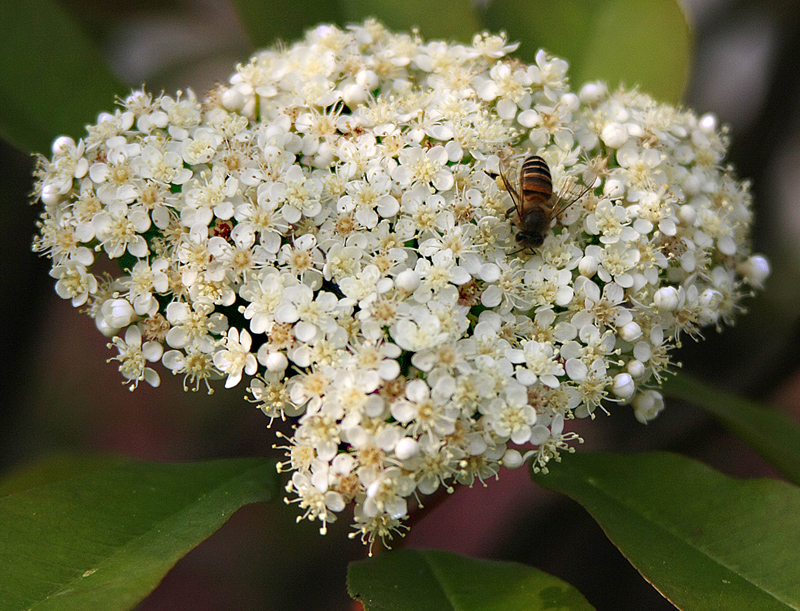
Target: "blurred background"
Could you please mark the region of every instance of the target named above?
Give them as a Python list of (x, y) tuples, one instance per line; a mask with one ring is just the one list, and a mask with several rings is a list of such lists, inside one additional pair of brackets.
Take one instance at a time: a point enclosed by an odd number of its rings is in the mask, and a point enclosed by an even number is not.
[[(276, 439), (264, 416), (243, 398), (241, 389), (208, 395), (183, 391), (180, 380), (162, 372), (162, 385), (157, 391), (144, 384), (133, 394), (123, 385), (115, 365), (104, 362), (113, 355), (90, 319), (56, 296), (47, 263), (29, 251), (38, 210), (28, 204), (33, 159), (0, 140), (0, 271), (0, 302), (7, 324), (2, 335), (0, 382), (5, 398), (0, 414), (0, 473), (55, 451), (110, 452), (139, 459), (172, 461), (269, 454)], [(731, 161), (740, 176), (753, 178), (756, 205), (755, 250), (767, 254), (774, 268), (765, 292), (746, 303), (750, 312), (722, 334), (707, 330), (705, 342), (685, 346), (676, 356), (687, 370), (723, 387), (771, 402), (800, 420), (800, 70), (800, 3), (796, 0), (685, 0), (683, 4), (695, 36), (695, 55), (685, 104), (701, 113), (714, 112), (732, 131)], [(406, 542), (411, 546), (441, 548), (476, 556), (524, 562), (560, 577), (577, 587), (597, 609), (671, 609), (614, 548), (591, 518), (577, 504), (534, 487), (524, 470), (503, 473), (501, 480), (455, 493), (416, 524)], [(345, 588), (347, 561), (365, 556), (365, 548), (347, 538), (347, 518), (320, 538), (313, 523), (294, 524), (296, 509), (279, 502), (243, 508), (217, 533), (181, 561), (139, 610), (267, 609), (353, 609)], [(120, 80), (133, 88), (145, 83), (152, 92), (191, 88), (200, 92), (225, 79), (253, 50), (233, 8), (224, 0), (141, 1), (127, 3), (67, 0), (61, 4), (94, 40)], [(761, 460), (697, 409), (671, 402), (661, 416), (646, 427), (637, 423), (628, 408), (580, 426), (585, 448), (631, 452), (665, 449), (697, 458), (737, 477), (776, 476)]]

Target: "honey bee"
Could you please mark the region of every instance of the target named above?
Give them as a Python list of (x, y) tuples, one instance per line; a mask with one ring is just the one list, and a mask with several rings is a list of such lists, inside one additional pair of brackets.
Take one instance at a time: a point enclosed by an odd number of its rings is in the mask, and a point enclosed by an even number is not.
[(588, 192), (591, 187), (586, 187), (576, 195), (573, 183), (569, 183), (558, 194), (554, 194), (551, 173), (548, 165), (544, 159), (537, 155), (530, 155), (524, 161), (519, 170), (517, 188), (501, 166), (500, 176), (514, 204), (508, 211), (507, 215), (515, 214), (518, 231), (515, 238), (523, 249), (536, 249), (541, 246), (554, 220)]

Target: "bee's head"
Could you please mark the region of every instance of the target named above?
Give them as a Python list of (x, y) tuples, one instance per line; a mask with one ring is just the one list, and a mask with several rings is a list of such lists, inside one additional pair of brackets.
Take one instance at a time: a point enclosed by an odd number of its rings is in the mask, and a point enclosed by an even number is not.
[(534, 249), (538, 248), (544, 243), (544, 236), (542, 235), (521, 231), (516, 234), (516, 241), (527, 248)]

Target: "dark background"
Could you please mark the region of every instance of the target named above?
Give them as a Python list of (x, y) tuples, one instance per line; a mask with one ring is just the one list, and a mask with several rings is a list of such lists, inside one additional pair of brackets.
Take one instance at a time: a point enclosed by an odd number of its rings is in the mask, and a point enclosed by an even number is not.
[[(104, 361), (114, 354), (89, 319), (55, 296), (48, 263), (29, 252), (37, 211), (27, 203), (33, 160), (0, 141), (0, 310), (3, 314), (1, 385), (5, 399), (0, 410), (0, 473), (54, 451), (111, 452), (146, 460), (182, 460), (269, 454), (276, 439), (263, 414), (242, 399), (243, 388), (213, 394), (184, 393), (179, 380), (162, 371), (162, 387), (155, 390), (144, 384), (133, 394), (123, 384), (115, 366)], [(756, 203), (755, 250), (769, 255), (774, 270), (764, 293), (746, 303), (751, 312), (721, 335), (709, 329), (704, 342), (684, 347), (676, 356), (686, 369), (720, 385), (775, 404), (800, 419), (799, 349), (800, 290), (800, 4), (790, 1), (689, 0), (684, 4), (696, 35), (695, 64), (686, 104), (701, 113), (712, 111), (732, 129), (730, 158), (740, 176), (753, 178)], [(632, 568), (579, 505), (533, 486), (524, 470), (503, 473), (500, 481), (459, 491), (412, 528), (408, 545), (446, 549), (477, 556), (521, 561), (557, 575), (576, 586), (599, 610), (672, 609)], [(347, 538), (347, 516), (322, 538), (311, 523), (294, 524), (296, 510), (278, 502), (241, 509), (221, 530), (180, 562), (151, 597), (140, 605), (140, 610), (351, 609), (344, 585), (347, 561), (364, 556), (362, 545)], [(235, 13), (224, 1), (107, 3), (70, 1), (64, 4), (100, 45), (118, 77), (133, 87), (147, 81), (150, 92), (192, 87), (199, 93), (230, 74), (251, 52)], [(586, 448), (631, 452), (666, 449), (694, 457), (738, 477), (776, 476), (759, 458), (695, 408), (671, 402), (663, 414), (647, 426), (636, 423), (629, 408), (618, 409), (614, 416), (580, 424)]]

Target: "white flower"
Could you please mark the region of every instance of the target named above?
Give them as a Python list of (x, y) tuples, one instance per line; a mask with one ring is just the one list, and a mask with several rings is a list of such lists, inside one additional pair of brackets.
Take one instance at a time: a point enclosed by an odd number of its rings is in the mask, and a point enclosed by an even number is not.
[(311, 478), (301, 472), (295, 472), (287, 489), (296, 493), (301, 506), (305, 509), (304, 517), (310, 520), (317, 520), (321, 521), (320, 533), (324, 535), (327, 531), (327, 523), (334, 521), (335, 515), (329, 512), (328, 504), (336, 508), (343, 503), (339, 494), (331, 492), (325, 493), (328, 484), (327, 479)]
[(186, 303), (172, 302), (166, 307), (166, 317), (172, 326), (167, 333), (166, 341), (169, 346), (175, 348), (196, 347), (203, 352), (211, 352), (211, 346), (216, 342), (211, 336), (221, 334), (227, 329), (227, 321), (222, 313), (211, 313), (212, 309), (204, 303), (190, 305)]
[(391, 415), (399, 422), (408, 426), (408, 431), (417, 436), (421, 432), (427, 432), (432, 440), (436, 436), (452, 434), (455, 429), (455, 409), (447, 407), (447, 402), (431, 395), (431, 390), (423, 380), (416, 379), (408, 382), (405, 389), (405, 399), (397, 400), (391, 407)]
[(551, 139), (561, 148), (567, 150), (571, 149), (574, 143), (574, 135), (569, 126), (571, 121), (571, 112), (568, 105), (559, 103), (554, 106), (538, 104), (532, 109), (526, 110), (519, 114), (517, 119), (525, 127), (531, 128), (528, 136), (532, 145), (538, 148), (547, 144)]
[(250, 320), (250, 331), (255, 334), (264, 334), (271, 330), (274, 320), (275, 310), (282, 301), (285, 284), (296, 285), (296, 280), (287, 275), (282, 275), (275, 270), (267, 270), (265, 274), (246, 283), (240, 288), (240, 296), (249, 302), (243, 312), (245, 319)]
[(503, 397), (495, 399), (489, 404), (487, 423), (499, 437), (506, 438), (519, 445), (527, 442), (531, 436), (531, 428), (536, 422), (536, 412), (528, 403), (527, 391), (524, 386), (511, 384), (506, 390)]
[[(214, 393), (209, 384), (209, 380), (221, 378), (220, 374), (214, 367), (212, 354), (213, 346), (209, 344), (196, 347), (188, 346), (181, 350), (170, 350), (165, 352), (162, 358), (162, 364), (174, 374), (184, 374), (184, 390), (188, 390), (190, 382), (194, 384), (193, 390), (198, 390), (200, 383), (204, 383), (210, 394)], [(206, 348), (209, 352), (204, 351)]]
[(230, 219), (233, 215), (235, 208), (231, 199), (236, 193), (238, 186), (238, 181), (233, 177), (226, 177), (219, 171), (210, 176), (206, 173), (201, 174), (200, 177), (188, 183), (185, 199), (186, 206), (181, 210), (181, 221), (183, 225), (196, 232), (209, 225), (215, 217), (224, 220)]
[(588, 234), (600, 235), (600, 242), (604, 244), (612, 244), (619, 241), (628, 242), (639, 238), (639, 233), (629, 226), (628, 214), (627, 209), (619, 204), (615, 205), (608, 199), (602, 199), (597, 205), (594, 211), (586, 217), (585, 226)]
[(228, 376), (224, 387), (229, 388), (238, 384), (241, 380), (243, 373), (253, 376), (256, 372), (258, 365), (255, 355), (250, 352), (252, 340), (250, 334), (245, 330), (241, 330), (241, 337), (236, 327), (228, 330), (223, 344), (224, 348), (215, 352), (213, 356), (214, 365), (224, 374)]
[(417, 306), (410, 311), (411, 318), (399, 320), (389, 333), (399, 347), (410, 352), (417, 352), (435, 346), (444, 340), (448, 336), (441, 331), (440, 319), (425, 308)]
[(123, 280), (130, 288), (129, 298), (135, 312), (138, 316), (155, 315), (159, 308), (159, 304), (152, 293), (166, 293), (169, 287), (169, 282), (166, 274), (169, 264), (168, 260), (160, 259), (154, 261), (152, 266), (148, 265), (147, 261), (140, 261), (133, 267), (127, 280)]
[(192, 176), (192, 171), (183, 166), (183, 160), (178, 150), (177, 143), (163, 150), (155, 144), (149, 144), (142, 149), (140, 171), (142, 178), (151, 179), (160, 183), (185, 184)]
[(586, 256), (592, 258), (598, 263), (597, 274), (603, 282), (613, 282), (624, 288), (634, 287), (634, 277), (631, 272), (641, 258), (641, 252), (636, 248), (621, 242), (616, 242), (602, 247), (595, 245), (591, 245), (586, 248)]
[(414, 270), (420, 279), (420, 285), (413, 295), (414, 299), (421, 303), (427, 303), (432, 296), (452, 284), (459, 285), (465, 284), (472, 279), (466, 270), (456, 264), (452, 251), (446, 250), (435, 253), (431, 260), (424, 258), (418, 259)]
[(73, 262), (62, 265), (56, 265), (50, 272), (51, 277), (57, 278), (56, 289), (57, 294), (63, 299), (71, 299), (73, 307), (77, 307), (82, 306), (87, 300), (90, 294), (96, 293), (98, 289), (98, 283), (96, 279), (92, 274), (88, 273), (85, 266), (76, 262)]
[(315, 236), (307, 234), (295, 240), (294, 245), (285, 244), (278, 254), (278, 262), (281, 266), (307, 285), (311, 287), (318, 288), (323, 276), (319, 271), (323, 266), (321, 252), (316, 248), (317, 244)]
[(567, 270), (557, 270), (548, 265), (528, 272), (525, 277), (525, 282), (530, 288), (534, 305), (539, 306), (554, 304), (560, 306), (567, 306), (573, 298), (574, 290), (572, 286), (572, 274)]
[(474, 48), (482, 55), (491, 59), (498, 59), (518, 49), (519, 43), (515, 43), (507, 44), (507, 40), (505, 34), (495, 35), (491, 35), (485, 32), (480, 35), (475, 35), (472, 42)]
[(409, 147), (402, 150), (399, 160), (401, 164), (391, 173), (391, 177), (400, 187), (407, 188), (417, 185), (430, 185), (440, 191), (447, 191), (454, 185), (454, 179), (452, 173), (446, 165), (449, 160), (447, 151), (441, 146), (435, 146), (425, 151), (418, 147)]
[(386, 218), (394, 216), (399, 210), (399, 202), (391, 193), (392, 186), (391, 179), (382, 168), (372, 168), (366, 174), (365, 179), (348, 182), (346, 186), (347, 195), (340, 198), (337, 204), (337, 211), (344, 212), (355, 211), (355, 219), (363, 226), (370, 229), (375, 227), (380, 217)]
[[(288, 225), (282, 214), (277, 211), (280, 206), (280, 199), (272, 192), (280, 191), (283, 186), (279, 183), (259, 183), (257, 189), (256, 201), (246, 200), (235, 207), (234, 217), (237, 222), (231, 233), (232, 238), (237, 239), (239, 234), (247, 234), (254, 237), (265, 250), (270, 253), (277, 253), (281, 244), (281, 236), (288, 230)], [(253, 239), (248, 237), (246, 241)]]
[(481, 295), (481, 302), (484, 306), (492, 308), (499, 307), (500, 312), (506, 312), (514, 308), (522, 310), (528, 305), (530, 288), (526, 286), (524, 282), (525, 270), (517, 265), (503, 261), (499, 261), (482, 268), (483, 277), (487, 282), (494, 281)]
[(146, 366), (146, 362), (155, 362), (160, 360), (164, 349), (161, 344), (152, 341), (143, 343), (141, 333), (137, 325), (133, 325), (127, 328), (124, 340), (119, 337), (114, 337), (108, 346), (117, 348), (120, 354), (112, 359), (120, 362), (119, 369), (124, 378), (131, 382), (130, 390), (134, 390), (140, 381), (144, 380), (153, 387), (160, 386), (160, 378), (156, 371)]
[(115, 202), (94, 217), (92, 221), (95, 235), (110, 258), (117, 258), (122, 256), (127, 252), (136, 257), (144, 257), (150, 253), (145, 239), (140, 235), (149, 229), (151, 221), (149, 215), (141, 208), (130, 209), (125, 203)]
[(197, 165), (209, 162), (214, 157), (217, 148), (221, 144), (223, 140), (222, 136), (207, 128), (199, 128), (194, 131), (193, 136), (194, 137), (183, 139), (181, 151), (184, 161), (190, 165)]
[(387, 292), (392, 286), (392, 280), (387, 278), (382, 278), (380, 271), (375, 265), (369, 265), (353, 276), (342, 278), (340, 287), (345, 296), (352, 302), (362, 302), (369, 298), (373, 299), (379, 294)]
[(524, 363), (525, 366), (517, 369), (516, 376), (517, 380), (525, 386), (530, 386), (538, 381), (547, 386), (553, 388), (558, 387), (560, 383), (558, 377), (564, 374), (564, 369), (555, 357), (554, 350), (550, 344), (543, 344), (533, 340), (525, 342), (522, 350), (516, 350), (512, 349), (506, 350), (506, 357), (513, 363)]
[(407, 504), (404, 497), (408, 496), (414, 488), (413, 480), (406, 476), (401, 475), (398, 469), (388, 469), (367, 486), (367, 497), (364, 503), (364, 512), (366, 516), (373, 517), (378, 514), (387, 514), (394, 518), (405, 516), (407, 512)]
[[(44, 204), (33, 249), (51, 259), (57, 294), (92, 315), (99, 331), (113, 338), (125, 383), (159, 382), (149, 363), (159, 360), (193, 390), (223, 378), (228, 388), (249, 377), (249, 399), (269, 418), (288, 418), (283, 469), (294, 471), (287, 490), (307, 518), (328, 524), (353, 503), (354, 527), (366, 542), (389, 538), (408, 516), (408, 498), (494, 476), (529, 459), (538, 472), (580, 438), (568, 428), (574, 421), (631, 402), (636, 418), (647, 423), (664, 408), (659, 388), (674, 348), (686, 337), (700, 338), (702, 327), (732, 322), (743, 299), (770, 274), (766, 258), (750, 252), (751, 194), (724, 162), (727, 140), (714, 118), (672, 108), (642, 94), (596, 82), (572, 90), (565, 61), (538, 51), (533, 66), (504, 58), (514, 47), (503, 35), (481, 34), (470, 45), (421, 40), (417, 34), (394, 34), (373, 20), (344, 29), (322, 24), (297, 43), (257, 53), (205, 101), (189, 92), (172, 96), (132, 92), (115, 113), (102, 113), (83, 139), (60, 138), (36, 170), (35, 197)], [(523, 158), (538, 154), (550, 168), (557, 197), (582, 196), (550, 225), (540, 248), (519, 250), (517, 222), (499, 171), (513, 183)]]
[(290, 223), (297, 223), (303, 215), (310, 217), (316, 216), (322, 210), (319, 198), (322, 192), (322, 184), (319, 179), (310, 177), (305, 174), (299, 165), (292, 165), (285, 173), (281, 180), (283, 187), (280, 199), (286, 203), (281, 210), (285, 220)]

